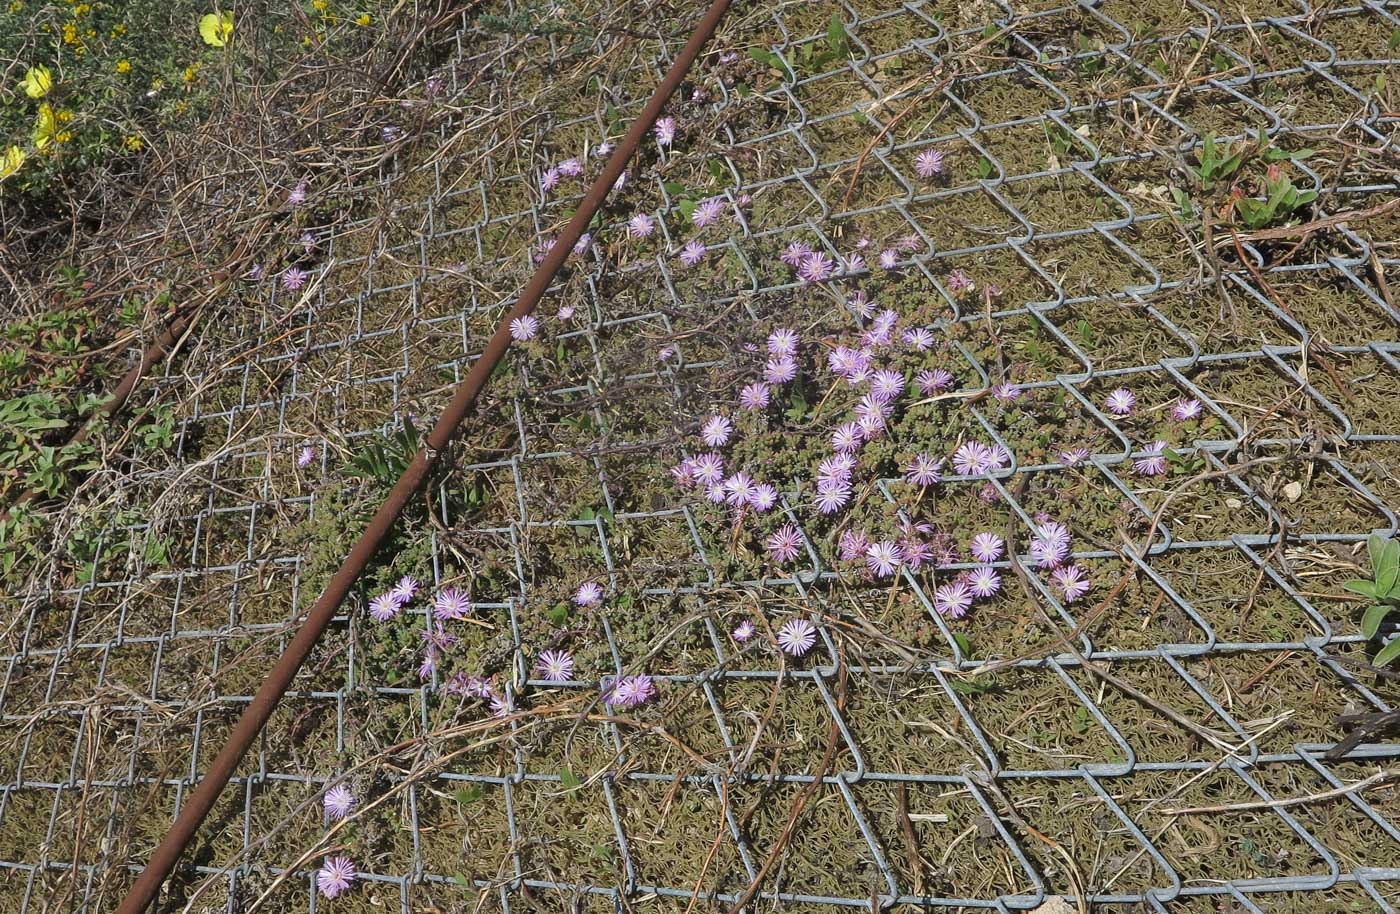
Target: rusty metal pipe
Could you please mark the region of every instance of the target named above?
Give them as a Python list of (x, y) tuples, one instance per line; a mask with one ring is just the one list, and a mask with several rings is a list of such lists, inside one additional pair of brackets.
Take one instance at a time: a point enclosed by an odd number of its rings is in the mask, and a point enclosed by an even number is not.
[(403, 510), (452, 439), (511, 343), (509, 322), (532, 311), (545, 292), (634, 153), (729, 8), (732, 0), (714, 0), (642, 111), (606, 163), (574, 215), (497, 328), (415, 456), (322, 592), (279, 660), (243, 712), (205, 776), (193, 790), (169, 830), (118, 907), (117, 914), (142, 914), (156, 897), (162, 885), (342, 603)]

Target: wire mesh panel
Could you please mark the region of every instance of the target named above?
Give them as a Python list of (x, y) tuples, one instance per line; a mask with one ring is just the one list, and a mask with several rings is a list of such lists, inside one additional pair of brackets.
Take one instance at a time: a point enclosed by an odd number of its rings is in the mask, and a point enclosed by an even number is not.
[[(1096, 4), (742, 3), (668, 111), (675, 136), (657, 134), (573, 257), (455, 447), (452, 466), (416, 502), (220, 799), (160, 910), (642, 911), (651, 910), (1394, 911), (1400, 894), (1400, 845), (1389, 787), (1396, 748), (1382, 729), (1338, 757), (1343, 722), (1392, 712), (1397, 691), (1342, 584), (1367, 573), (1366, 536), (1395, 534), (1399, 318), (1387, 280), (1396, 265), (1394, 7), (1103, 1)], [(364, 522), (598, 169), (598, 147), (631, 121), (698, 12), (498, 5), (457, 34), (447, 59), (385, 119), (398, 143), (380, 182), (316, 235), (309, 283), (291, 290), (273, 272), (246, 283), (246, 307), (152, 385), (179, 412), (170, 466), (113, 484), (124, 521), (107, 526), (80, 581), (32, 579), (0, 644), (6, 747), (0, 754), (0, 911), (107, 910), (120, 897)], [(712, 451), (774, 492), (771, 507), (734, 509), (695, 485), (695, 460)], [(845, 503), (822, 510), (821, 459), (861, 452)], [(378, 622), (369, 602), (407, 574), (423, 591)], [(329, 898), (316, 871), (340, 855), (355, 863), (353, 888)], [(827, 367), (842, 349), (876, 358), (850, 385)], [(323, 792), (342, 782), (356, 799), (347, 819), (325, 810)], [(850, 449), (831, 436), (870, 413), (882, 416)], [(882, 365), (900, 391), (860, 411)], [(649, 675), (654, 699), (619, 701), (618, 684)], [(780, 365), (779, 329), (795, 330), (794, 379)], [(433, 598), (455, 588), (471, 603), (462, 613), (435, 611)], [(1047, 524), (1065, 529), (1064, 555), (1047, 560)], [(718, 413), (734, 428), (706, 444), (703, 422)], [(545, 651), (569, 656), (557, 677), (538, 665)], [(883, 570), (880, 543), (900, 546)]]

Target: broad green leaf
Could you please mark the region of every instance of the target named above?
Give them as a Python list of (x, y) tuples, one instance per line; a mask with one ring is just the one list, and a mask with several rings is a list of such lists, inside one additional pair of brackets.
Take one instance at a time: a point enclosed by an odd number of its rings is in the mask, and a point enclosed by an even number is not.
[(18, 172), (26, 159), (26, 153), (18, 146), (10, 145), (0, 157), (0, 180), (3, 180)]
[(965, 658), (971, 656), (973, 648), (970, 639), (964, 634), (960, 632), (954, 632), (953, 637), (954, 641)]
[(568, 768), (564, 768), (560, 774), (561, 785), (567, 790), (575, 790), (582, 786), (582, 781)]
[(206, 44), (215, 47), (224, 47), (231, 38), (234, 27), (234, 15), (232, 11), (226, 11), (221, 14), (213, 13), (207, 14), (200, 19), (198, 27), (200, 35)]
[(1384, 618), (1389, 614), (1390, 608), (1383, 605), (1374, 605), (1367, 608), (1359, 625), (1364, 636), (1369, 639), (1375, 637)]
[(1382, 667), (1390, 663), (1400, 656), (1400, 637), (1397, 637), (1386, 645), (1378, 652), (1373, 660), (1373, 664), (1378, 667)]
[(1375, 599), (1379, 597), (1374, 582), (1370, 580), (1358, 578), (1347, 581), (1343, 586), (1345, 590)]
[(1367, 545), (1368, 557), (1373, 575), (1379, 570), (1382, 557), (1388, 539), (1372, 533), (1367, 540)]
[(52, 78), (50, 70), (45, 66), (39, 65), (28, 69), (24, 77), (20, 82), (20, 86), (30, 98), (41, 98), (48, 94), (52, 86)]
[(1380, 555), (1380, 571), (1386, 571), (1400, 569), (1400, 540), (1390, 539), (1385, 542)]

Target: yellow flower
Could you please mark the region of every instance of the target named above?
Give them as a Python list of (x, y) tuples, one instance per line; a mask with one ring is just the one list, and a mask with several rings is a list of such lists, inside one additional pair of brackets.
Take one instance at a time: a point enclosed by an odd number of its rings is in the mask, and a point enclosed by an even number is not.
[(74, 135), (69, 131), (63, 131), (56, 134), (55, 138), (58, 143), (66, 143), (71, 141)]
[(217, 47), (224, 47), (231, 38), (234, 28), (234, 13), (230, 11), (224, 11), (221, 16), (211, 13), (204, 16), (199, 20), (198, 27), (200, 35), (207, 45)]
[(131, 62), (127, 59), (122, 59), (117, 62), (116, 67), (116, 72), (120, 74), (125, 74), (130, 72), (132, 68)]
[(127, 27), (123, 24), (119, 23), (111, 29), (111, 37), (116, 38), (127, 33)]
[(329, 4), (324, 0), (312, 0), (313, 8), (320, 12), (324, 12)]
[(52, 87), (52, 74), (46, 66), (39, 65), (28, 69), (24, 78), (19, 84), (30, 98), (37, 98), (45, 97)]
[(59, 123), (66, 123), (72, 120), (73, 116), (72, 110), (60, 109), (56, 111), (56, 118)]
[(92, 8), (90, 4), (86, 3), (82, 3), (75, 5), (72, 14), (75, 18), (90, 12)]
[(64, 43), (71, 45), (77, 43), (78, 39), (76, 25), (70, 22), (64, 24), (62, 30)]
[(26, 158), (25, 152), (19, 146), (11, 145), (0, 159), (0, 181), (16, 173), (23, 164)]
[(7, 10), (11, 13), (19, 13), (23, 8), (23, 3), (19, 0), (12, 0)]
[(193, 83), (197, 77), (200, 68), (200, 64), (196, 63), (185, 68), (183, 76), (183, 80), (187, 84)]
[(123, 144), (129, 151), (136, 152), (141, 150), (144, 146), (143, 140), (139, 136), (131, 135), (124, 138)]
[(47, 102), (39, 106), (33, 131), (33, 141), (36, 148), (44, 149), (57, 133), (57, 120), (53, 108)]
[(371, 22), (371, 16), (367, 13), (361, 13), (354, 21), (361, 26), (368, 26)]

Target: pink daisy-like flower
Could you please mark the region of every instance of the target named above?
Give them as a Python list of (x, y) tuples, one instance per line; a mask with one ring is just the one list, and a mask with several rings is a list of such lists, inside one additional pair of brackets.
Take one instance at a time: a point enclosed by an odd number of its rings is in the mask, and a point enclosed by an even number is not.
[(346, 856), (336, 856), (325, 860), (317, 874), (317, 887), (320, 893), (328, 898), (333, 898), (350, 889), (357, 876), (357, 870), (353, 862)]
[(814, 502), (819, 512), (824, 515), (831, 514), (843, 508), (850, 501), (851, 491), (849, 486), (839, 485), (819, 490)]
[(1079, 565), (1069, 565), (1055, 569), (1052, 573), (1053, 584), (1060, 593), (1065, 603), (1072, 603), (1088, 592), (1091, 587), (1091, 582), (1083, 570)]
[(489, 709), (493, 717), (500, 718), (504, 718), (509, 716), (511, 711), (509, 702), (505, 696), (494, 693), (484, 696), (488, 699), (489, 705)]
[(889, 270), (893, 270), (897, 268), (899, 260), (899, 254), (897, 250), (893, 249), (886, 249), (881, 251), (878, 257), (878, 264), (882, 269)]
[(1078, 466), (1088, 459), (1090, 455), (1089, 449), (1081, 446), (1063, 450), (1059, 455), (1062, 462), (1069, 467), (1073, 467)]
[(661, 362), (666, 362), (671, 360), (676, 354), (676, 350), (674, 346), (668, 345), (657, 351), (657, 360)]
[(956, 619), (962, 618), (972, 606), (974, 594), (967, 584), (960, 581), (956, 581), (937, 588), (935, 592), (934, 607), (939, 614)]
[(701, 427), (701, 438), (710, 447), (723, 447), (729, 440), (733, 431), (733, 426), (729, 419), (721, 415), (712, 415)]
[(419, 582), (411, 576), (405, 574), (389, 592), (401, 606), (409, 602), (416, 596), (420, 588)]
[(823, 252), (814, 252), (804, 257), (798, 268), (798, 275), (803, 281), (811, 283), (823, 281), (831, 277), (834, 271), (834, 263), (830, 257)]
[(839, 557), (844, 561), (854, 561), (862, 559), (865, 555), (871, 544), (867, 536), (863, 530), (855, 530), (847, 529), (840, 537), (838, 543)]
[(559, 308), (556, 314), (557, 319), (563, 322), (571, 322), (577, 311), (573, 305), (564, 305)]
[(738, 624), (731, 633), (732, 638), (737, 642), (741, 644), (750, 640), (756, 633), (756, 627), (752, 621), (745, 619)]
[(790, 561), (798, 555), (802, 541), (800, 533), (795, 525), (787, 524), (780, 528), (765, 540), (765, 545), (769, 552), (772, 559), (776, 562), (785, 562)]
[(1013, 402), (1022, 396), (1022, 389), (1017, 385), (1010, 383), (1003, 382), (995, 385), (991, 389), (992, 396), (1000, 402), (1007, 403)]
[(418, 669), (418, 674), (420, 679), (425, 680), (431, 679), (436, 669), (436, 651), (430, 648), (424, 652), (422, 660)]
[(946, 285), (949, 291), (956, 295), (965, 292), (970, 292), (976, 287), (973, 281), (964, 270), (959, 268), (951, 271), (946, 280)]
[(627, 222), (627, 231), (630, 236), (640, 239), (650, 236), (655, 228), (654, 218), (645, 213), (637, 213)]
[(945, 369), (937, 368), (920, 371), (916, 376), (916, 382), (924, 396), (932, 396), (951, 387), (955, 382), (954, 376)]
[(558, 167), (550, 167), (542, 173), (539, 183), (540, 189), (542, 193), (548, 193), (558, 186), (561, 180), (561, 175)]
[(281, 278), (281, 284), (285, 290), (290, 291), (298, 290), (303, 287), (309, 276), (309, 273), (297, 267), (293, 266), (284, 271)]
[(703, 260), (706, 250), (704, 243), (697, 240), (692, 240), (685, 245), (678, 254), (678, 258), (687, 266), (694, 266)]
[(926, 453), (918, 453), (906, 468), (905, 473), (906, 478), (911, 484), (923, 487), (938, 483), (942, 477), (942, 461), (934, 458)]
[(472, 611), (472, 603), (465, 592), (455, 587), (449, 587), (439, 592), (434, 601), (433, 613), (436, 618), (446, 620), (458, 620), (466, 617)]
[(954, 468), (958, 474), (968, 476), (976, 476), (985, 474), (993, 465), (994, 457), (992, 449), (978, 441), (973, 440), (965, 442), (956, 449), (953, 456), (953, 462)]
[(663, 117), (656, 121), (653, 129), (657, 144), (660, 146), (669, 146), (674, 142), (676, 126), (674, 118), (670, 117)]
[(691, 221), (697, 228), (704, 228), (716, 222), (722, 216), (725, 201), (718, 197), (712, 197), (700, 202), (691, 213)]
[(831, 434), (831, 446), (837, 453), (849, 453), (859, 449), (864, 441), (859, 424), (852, 422), (847, 422), (837, 427)]
[(298, 182), (292, 190), (288, 192), (286, 200), (287, 204), (292, 207), (296, 207), (302, 205), (305, 201), (307, 197), (307, 181), (303, 180)]
[(759, 513), (765, 513), (774, 507), (778, 498), (778, 493), (776, 487), (769, 483), (760, 483), (754, 487), (753, 491), (748, 498), (748, 505)]
[(865, 261), (863, 256), (857, 252), (852, 252), (845, 257), (844, 270), (847, 273), (856, 273), (865, 270)]
[(1126, 388), (1119, 388), (1110, 392), (1105, 401), (1105, 408), (1114, 415), (1121, 417), (1129, 415), (1133, 410), (1136, 403), (1136, 396), (1132, 391)]
[(313, 446), (307, 445), (302, 448), (299, 453), (296, 462), (298, 467), (305, 468), (315, 461), (317, 454), (316, 450)]
[(693, 459), (691, 465), (693, 474), (696, 480), (705, 485), (714, 485), (723, 481), (724, 459), (719, 453), (709, 452)]
[(756, 486), (752, 479), (745, 472), (737, 472), (724, 481), (724, 487), (726, 495), (725, 499), (729, 504), (739, 507), (747, 505), (755, 492)]
[(1146, 450), (1142, 457), (1134, 461), (1134, 468), (1140, 475), (1152, 477), (1166, 474), (1167, 460), (1164, 452), (1168, 442), (1161, 440), (1157, 440)]
[(347, 817), (356, 805), (357, 801), (349, 787), (342, 783), (329, 788), (323, 795), (323, 806), (326, 812), (332, 820), (341, 820)]
[(778, 645), (783, 652), (795, 657), (800, 657), (804, 655), (816, 644), (816, 630), (812, 623), (804, 619), (795, 618), (789, 620), (781, 626), (776, 636)]
[(575, 255), (582, 254), (587, 250), (591, 243), (592, 239), (591, 233), (583, 233), (575, 244), (572, 250)]
[(1181, 398), (1173, 406), (1171, 412), (1172, 418), (1179, 422), (1189, 421), (1199, 418), (1202, 413), (1202, 406), (1199, 400), (1192, 398)]
[(569, 158), (558, 163), (557, 168), (559, 174), (568, 177), (576, 177), (582, 174), (584, 169), (582, 164), (578, 158)]
[(972, 539), (970, 545), (970, 552), (975, 559), (981, 562), (988, 563), (995, 562), (1002, 556), (1005, 544), (1003, 539), (995, 533), (989, 532), (983, 532), (975, 535)]
[(794, 269), (799, 268), (802, 263), (813, 251), (811, 245), (805, 242), (795, 240), (788, 243), (783, 252), (779, 257), (781, 261)]
[(387, 621), (397, 616), (403, 605), (391, 591), (373, 597), (369, 604), (369, 612), (372, 618), (381, 622)]
[(977, 566), (968, 577), (967, 584), (974, 596), (985, 599), (992, 596), (999, 591), (1001, 584), (1001, 578), (996, 570), (988, 566)]
[(430, 624), (420, 634), (423, 639), (432, 651), (446, 650), (459, 641), (457, 636), (448, 631), (439, 623), (435, 626)]
[(919, 352), (923, 352), (933, 347), (935, 339), (932, 333), (925, 328), (910, 328), (903, 333), (902, 338), (905, 345)]
[(545, 650), (538, 656), (535, 668), (541, 679), (551, 682), (561, 682), (569, 680), (573, 673), (575, 661), (569, 652), (561, 650)]
[(510, 323), (510, 334), (513, 339), (520, 342), (528, 341), (534, 338), (538, 331), (540, 321), (532, 315), (525, 315), (512, 319)]
[(765, 380), (772, 384), (786, 384), (795, 379), (797, 372), (797, 366), (794, 358), (783, 356), (778, 356), (769, 359), (765, 364), (764, 373)]
[(616, 145), (610, 140), (604, 139), (593, 149), (592, 154), (595, 158), (602, 158), (610, 155)]
[(1042, 569), (1051, 569), (1059, 567), (1068, 558), (1070, 550), (1070, 544), (1067, 538), (1049, 537), (1042, 534), (1033, 538), (1030, 547), (1030, 555), (1036, 566)]
[(604, 592), (598, 583), (591, 581), (585, 581), (577, 588), (574, 598), (575, 604), (581, 607), (586, 607), (596, 605), (601, 602)]
[(870, 387), (870, 395), (881, 403), (887, 403), (895, 399), (903, 392), (906, 382), (903, 373), (888, 369), (884, 369), (875, 372), (871, 378)]
[(742, 409), (753, 411), (761, 410), (769, 404), (771, 395), (769, 385), (764, 382), (753, 382), (745, 386), (741, 391), (739, 398), (739, 403)]
[(871, 544), (866, 551), (866, 560), (868, 568), (877, 577), (887, 577), (893, 575), (903, 560), (903, 553), (899, 546), (894, 542), (886, 540)]
[(932, 178), (942, 174), (944, 167), (944, 155), (941, 151), (934, 149), (926, 149), (917, 156), (915, 162), (915, 167), (918, 174), (925, 179)]
[(794, 330), (786, 328), (778, 328), (768, 335), (767, 342), (767, 348), (769, 353), (774, 356), (792, 358), (796, 356), (799, 344), (799, 336)]

